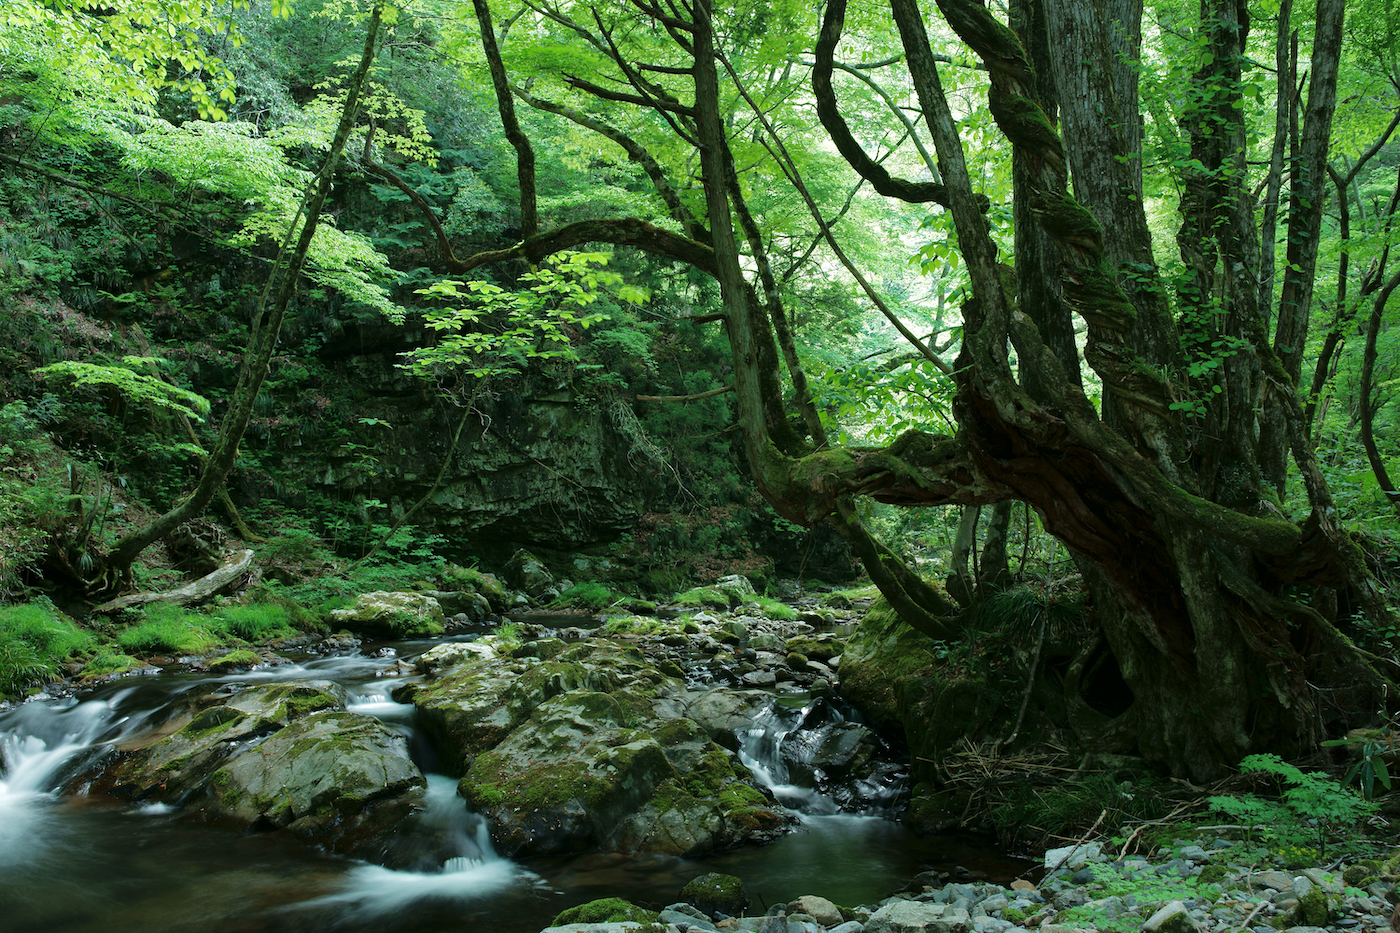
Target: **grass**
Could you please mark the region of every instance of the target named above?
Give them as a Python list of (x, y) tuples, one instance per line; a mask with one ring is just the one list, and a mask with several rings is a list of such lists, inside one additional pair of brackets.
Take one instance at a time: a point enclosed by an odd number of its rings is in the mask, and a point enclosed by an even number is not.
[(287, 609), (280, 605), (268, 603), (258, 603), (245, 605), (233, 605), (222, 607), (215, 611), (211, 620), (213, 627), (227, 634), (251, 643), (261, 643), (294, 635), (295, 631)]
[(92, 636), (61, 615), (45, 598), (30, 603), (0, 608), (0, 693), (17, 694), (32, 685), (55, 679), (61, 663), (72, 657), (90, 652), (96, 647)]
[(140, 663), (138, 659), (130, 655), (113, 650), (109, 647), (102, 649), (84, 666), (82, 673), (83, 678), (95, 677), (127, 671), (135, 667)]
[(551, 609), (576, 608), (597, 611), (612, 605), (625, 598), (615, 593), (603, 584), (595, 581), (589, 581), (575, 584), (566, 589), (558, 598), (549, 604)]
[(797, 612), (789, 606), (774, 598), (765, 596), (757, 596), (747, 599), (744, 605), (758, 608), (770, 619), (781, 621), (791, 621), (797, 619)]
[(208, 618), (198, 614), (188, 613), (176, 606), (160, 605), (148, 609), (145, 614), (145, 621), (132, 625), (117, 636), (116, 643), (124, 651), (140, 656), (167, 654), (199, 654), (216, 647), (221, 641), (211, 630)]

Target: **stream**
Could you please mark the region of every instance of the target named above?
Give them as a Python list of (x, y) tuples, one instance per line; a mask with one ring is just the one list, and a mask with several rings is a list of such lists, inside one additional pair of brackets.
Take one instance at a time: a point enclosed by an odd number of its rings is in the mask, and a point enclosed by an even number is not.
[[(503, 933), (537, 933), (567, 906), (616, 895), (655, 909), (675, 901), (679, 888), (696, 875), (714, 870), (742, 877), (757, 912), (804, 894), (819, 894), (841, 904), (874, 903), (925, 869), (963, 866), (1003, 882), (1017, 874), (1025, 864), (954, 838), (916, 836), (876, 811), (861, 815), (840, 812), (837, 801), (791, 779), (780, 751), (785, 742), (798, 741), (811, 708), (797, 698), (760, 714), (742, 745), (741, 760), (802, 820), (797, 830), (769, 846), (749, 847), (701, 859), (597, 854), (507, 861), (494, 853), (485, 820), (467, 810), (453, 778), (438, 771), (432, 750), (414, 728), (414, 707), (392, 701), (389, 693), (405, 679), (393, 675), (399, 657), (411, 657), (440, 641), (390, 643), (390, 652), (304, 659), (294, 665), (231, 675), (169, 673), (127, 678), (68, 699), (35, 699), (0, 715), (0, 928), (10, 933), (106, 933), (139, 929), (146, 933), (309, 933), (320, 931), (436, 933), (477, 925)], [(269, 834), (238, 834), (182, 820), (178, 809), (163, 805), (129, 805), (81, 784), (121, 742), (160, 727), (180, 694), (211, 683), (331, 679), (347, 687), (350, 711), (377, 717), (405, 734), (429, 784), (425, 807), (394, 839), (398, 863), (414, 870), (394, 870), (325, 853)]]

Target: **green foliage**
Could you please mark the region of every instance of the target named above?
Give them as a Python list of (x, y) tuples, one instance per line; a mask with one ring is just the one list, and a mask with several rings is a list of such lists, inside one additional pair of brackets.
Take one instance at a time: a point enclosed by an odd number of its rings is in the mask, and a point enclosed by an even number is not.
[(1250, 796), (1211, 796), (1208, 801), (1212, 808), (1239, 821), (1248, 839), (1257, 830), (1265, 841), (1293, 843), (1310, 836), (1325, 853), (1328, 834), (1343, 826), (1352, 826), (1376, 812), (1376, 804), (1347, 789), (1322, 772), (1304, 772), (1273, 754), (1259, 754), (1246, 757), (1240, 764), (1241, 773), (1271, 774), (1279, 788), (1281, 802)]
[(161, 362), (150, 358), (127, 356), (116, 366), (66, 361), (33, 370), (36, 375), (53, 375), (72, 379), (75, 386), (109, 386), (135, 405), (148, 405), (182, 414), (196, 421), (203, 421), (210, 409), (209, 401), (196, 393), (171, 384), (160, 378), (141, 371), (158, 369)]
[[(1210, 904), (1220, 897), (1221, 891), (1219, 884), (1203, 882), (1197, 877), (1188, 877), (1172, 880), (1154, 872), (1145, 873), (1144, 877), (1136, 879), (1106, 863), (1094, 863), (1092, 867), (1094, 879), (1085, 889), (1094, 902), (1110, 897), (1131, 898), (1133, 903), (1155, 905), (1174, 900), (1202, 900)], [(1072, 927), (1084, 927), (1109, 933), (1134, 933), (1142, 926), (1143, 916), (1125, 911), (1118, 917), (1109, 917), (1101, 905), (1090, 903), (1067, 909), (1057, 915), (1056, 921)]]
[(564, 608), (573, 607), (595, 611), (603, 609), (616, 603), (623, 598), (609, 589), (605, 584), (594, 581), (575, 584), (564, 590), (557, 599), (550, 603), (551, 608)]
[(645, 293), (624, 284), (621, 276), (605, 269), (610, 257), (602, 253), (563, 252), (550, 257), (540, 269), (520, 276), (524, 289), (512, 292), (488, 282), (444, 280), (417, 292), (438, 301), (468, 300), (464, 306), (437, 308), (426, 313), (428, 327), (440, 335), (436, 345), (404, 353), (401, 367), (415, 375), (440, 378), (454, 372), (481, 379), (522, 373), (533, 360), (577, 361), (572, 338), (602, 318), (588, 309), (605, 293), (624, 301), (644, 301)]
[(179, 607), (167, 605), (156, 605), (144, 611), (144, 621), (131, 625), (117, 635), (116, 643), (124, 651), (140, 656), (168, 654), (184, 655), (201, 654), (218, 645), (219, 641), (204, 616), (187, 612)]
[(91, 651), (95, 644), (91, 635), (60, 614), (48, 600), (41, 598), (32, 602), (0, 608), (0, 694), (14, 694), (33, 684), (50, 680), (57, 676), (59, 664), (76, 655)]
[[(1341, 781), (1343, 786), (1347, 786), (1356, 781), (1364, 799), (1369, 801), (1374, 799), (1375, 786), (1378, 781), (1388, 792), (1392, 785), (1389, 772), (1384, 756), (1393, 753), (1394, 749), (1388, 730), (1384, 740), (1368, 737), (1360, 742), (1360, 757), (1349, 769)], [(1343, 747), (1356, 743), (1344, 738), (1322, 742), (1323, 747)]]
[(85, 664), (82, 673), (83, 678), (89, 678), (124, 672), (140, 665), (140, 661), (136, 658), (108, 647), (100, 650), (94, 657)]
[(251, 643), (261, 643), (293, 635), (294, 631), (287, 611), (283, 606), (275, 604), (256, 603), (247, 605), (228, 605), (217, 608), (209, 619), (211, 628)]

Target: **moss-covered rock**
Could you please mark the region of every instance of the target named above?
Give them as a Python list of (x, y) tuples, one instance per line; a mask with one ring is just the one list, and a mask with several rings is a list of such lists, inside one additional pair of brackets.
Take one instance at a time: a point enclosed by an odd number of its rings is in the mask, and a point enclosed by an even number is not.
[(652, 923), (657, 922), (658, 914), (636, 906), (621, 898), (611, 897), (592, 901), (564, 910), (556, 916), (551, 925), (560, 926), (577, 923), (621, 923), (625, 922)]
[(444, 630), (444, 616), (442, 608), (436, 599), (421, 593), (381, 591), (360, 595), (353, 607), (330, 611), (329, 620), (332, 626), (373, 636), (391, 638), (419, 637), (441, 634)]
[(679, 895), (680, 900), (693, 906), (712, 917), (721, 914), (738, 917), (750, 903), (741, 879), (735, 876), (712, 872), (694, 878), (683, 887)]
[(801, 635), (787, 639), (785, 646), (786, 651), (799, 653), (811, 660), (825, 663), (842, 654), (845, 642), (836, 636), (824, 634), (822, 635)]

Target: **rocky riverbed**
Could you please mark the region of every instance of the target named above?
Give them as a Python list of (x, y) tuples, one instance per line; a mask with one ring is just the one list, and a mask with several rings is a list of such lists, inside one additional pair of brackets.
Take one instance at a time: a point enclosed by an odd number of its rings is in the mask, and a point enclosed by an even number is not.
[[(684, 897), (654, 915), (635, 912), (632, 919), (607, 922), (562, 922), (589, 915), (590, 904), (563, 914), (545, 933), (844, 933), (1005, 933), (1019, 927), (1049, 933), (1116, 930), (1125, 933), (1310, 933), (1390, 930), (1395, 878), (1376, 862), (1345, 863), (1291, 870), (1258, 861), (1259, 850), (1228, 840), (1219, 839), (1166, 846), (1151, 858), (1132, 856), (1116, 860), (1095, 842), (1046, 852), (1041, 882), (1018, 880), (1008, 885), (951, 881), (941, 872), (926, 872), (916, 877), (901, 891), (877, 903), (847, 908), (812, 893), (758, 915), (746, 913), (741, 880), (718, 875), (697, 879), (680, 892)], [(595, 902), (592, 917), (610, 909), (616, 918), (626, 911), (625, 901)], [(729, 900), (707, 899), (703, 892), (728, 888)]]

